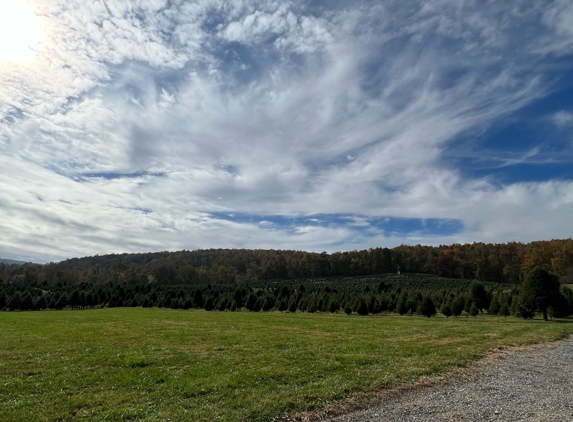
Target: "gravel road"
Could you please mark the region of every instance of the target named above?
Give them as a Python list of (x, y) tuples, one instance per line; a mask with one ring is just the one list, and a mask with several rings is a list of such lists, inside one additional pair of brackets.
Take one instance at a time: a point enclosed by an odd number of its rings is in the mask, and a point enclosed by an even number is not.
[(352, 421), (357, 422), (391, 421), (546, 421), (573, 422), (573, 337), (552, 344), (504, 353), (494, 358), (486, 359), (487, 363), (479, 365), (464, 376), (460, 375), (432, 385), (406, 390), (402, 393), (380, 399), (380, 402), (369, 409), (341, 415), (327, 420), (334, 422)]

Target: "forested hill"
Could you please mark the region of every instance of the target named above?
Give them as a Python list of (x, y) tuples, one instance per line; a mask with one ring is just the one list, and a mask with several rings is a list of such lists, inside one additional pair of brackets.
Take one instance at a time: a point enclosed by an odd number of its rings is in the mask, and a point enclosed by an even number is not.
[(533, 267), (539, 265), (559, 275), (563, 282), (573, 283), (573, 239), (525, 243), (489, 244), (479, 243), (433, 247), (420, 245), (412, 246), (403, 245), (392, 249), (378, 248), (360, 251), (340, 252), (330, 254), (283, 250), (216, 249), (188, 251), (109, 255), (70, 259), (59, 263), (14, 265), (0, 264), (0, 280), (7, 282), (41, 283), (46, 281), (50, 284), (59, 282), (74, 283), (84, 282), (97, 284), (104, 283), (215, 284), (239, 283), (276, 279), (294, 279), (310, 277), (359, 276), (396, 272), (399, 268), (402, 273), (425, 273), (454, 278), (476, 279), (484, 281), (519, 283)]
[(9, 259), (0, 258), (0, 263), (9, 264), (14, 264), (19, 265), (27, 263), (25, 261), (21, 261)]

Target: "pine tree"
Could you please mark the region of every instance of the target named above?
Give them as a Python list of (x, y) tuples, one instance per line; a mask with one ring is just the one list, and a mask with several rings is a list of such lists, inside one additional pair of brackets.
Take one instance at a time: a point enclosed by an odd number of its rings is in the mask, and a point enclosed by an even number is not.
[(191, 300), (188, 296), (183, 303), (182, 308), (182, 309), (187, 310), (189, 310), (191, 307)]
[(219, 301), (216, 307), (217, 310), (220, 311), (224, 311), (227, 307), (227, 302), (226, 298), (222, 297)]
[(363, 316), (368, 315), (368, 307), (365, 300), (363, 298), (361, 299), (360, 299), (356, 312), (358, 313), (356, 314)]
[(479, 282), (475, 282), (471, 284), (470, 292), (471, 296), (471, 300), (476, 307), (481, 311), (489, 306), (489, 300), (488, 295), (483, 284)]
[(249, 310), (249, 311), (253, 311), (255, 309), (256, 301), (257, 303), (257, 298), (255, 294), (251, 292), (248, 295), (246, 298), (245, 303), (245, 308)]
[(464, 298), (462, 296), (458, 296), (457, 298), (453, 300), (451, 307), (452, 313), (453, 316), (458, 317), (462, 314), (463, 310), (464, 310), (465, 302)]
[(209, 296), (205, 302), (204, 309), (207, 311), (211, 311), (215, 308), (214, 307), (213, 299), (210, 297)]
[(506, 300), (503, 300), (500, 306), (499, 313), (499, 315), (505, 316), (506, 317), (510, 315), (510, 309)]
[(547, 308), (551, 306), (558, 306), (560, 293), (560, 284), (557, 276), (550, 273), (541, 267), (535, 267), (527, 276), (521, 287), (519, 309), (521, 316), (525, 318), (532, 317), (537, 309), (542, 312), (544, 320), (548, 320)]
[(15, 292), (9, 299), (7, 304), (7, 308), (11, 311), (14, 311), (21, 308), (21, 297), (20, 292)]
[(48, 303), (45, 296), (43, 295), (41, 295), (38, 299), (35, 304), (35, 308), (39, 310), (47, 309), (48, 307)]
[(277, 300), (272, 296), (268, 295), (263, 299), (262, 310), (265, 311), (265, 312), (270, 310), (273, 308), (275, 300)]
[(441, 307), (440, 308), (440, 313), (441, 313), (448, 318), (451, 316), (452, 316), (452, 311), (450, 307), (447, 303), (443, 303)]
[(398, 302), (396, 306), (396, 313), (400, 314), (401, 315), (405, 315), (408, 311), (407, 301), (405, 297), (402, 297)]
[(492, 315), (496, 315), (499, 314), (500, 310), (500, 305), (498, 297), (498, 295), (494, 295), (491, 301), (488, 311), (488, 313)]
[(339, 309), (339, 305), (333, 300), (332, 300), (329, 305), (329, 311), (330, 313), (334, 313)]
[(193, 301), (195, 305), (195, 307), (200, 308), (204, 307), (204, 303), (203, 292), (199, 289), (197, 289), (194, 293), (193, 297)]
[(66, 294), (64, 293), (62, 293), (62, 294), (58, 299), (55, 306), (57, 310), (58, 309), (64, 309), (68, 304), (68, 298)]
[(315, 301), (316, 300), (311, 300), (311, 301), (308, 306), (307, 311), (310, 313), (315, 313), (317, 311), (317, 307)]
[(296, 300), (293, 298), (291, 298), (291, 300), (289, 303), (288, 307), (288, 311), (292, 313), (296, 313), (297, 309), (297, 307)]
[(433, 302), (429, 296), (428, 296), (423, 299), (418, 309), (418, 313), (428, 318), (433, 316), (436, 314), (436, 310), (435, 306)]
[(34, 301), (29, 291), (25, 291), (27, 292), (21, 297), (20, 309), (23, 310), (32, 310), (34, 307)]

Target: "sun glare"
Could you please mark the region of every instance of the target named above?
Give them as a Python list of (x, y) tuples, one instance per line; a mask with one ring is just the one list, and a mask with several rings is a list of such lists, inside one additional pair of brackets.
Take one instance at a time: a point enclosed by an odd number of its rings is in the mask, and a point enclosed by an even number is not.
[(35, 56), (35, 48), (42, 36), (42, 31), (40, 21), (34, 12), (25, 0), (0, 0), (0, 61), (17, 62), (21, 63), (33, 60)]

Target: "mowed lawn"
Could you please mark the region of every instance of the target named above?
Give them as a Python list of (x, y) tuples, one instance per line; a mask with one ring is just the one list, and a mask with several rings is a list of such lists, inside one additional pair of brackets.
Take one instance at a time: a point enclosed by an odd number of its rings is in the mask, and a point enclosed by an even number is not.
[(402, 316), (350, 317), (345, 315), (191, 311), (160, 309), (117, 308), (86, 311), (0, 312), (0, 421), (104, 420), (109, 421), (217, 421), (268, 420), (286, 413), (318, 407), (330, 401), (346, 397), (358, 391), (394, 386), (463, 365), (494, 347), (559, 339), (573, 331), (573, 321), (547, 322), (498, 317), (458, 318), (426, 318)]

